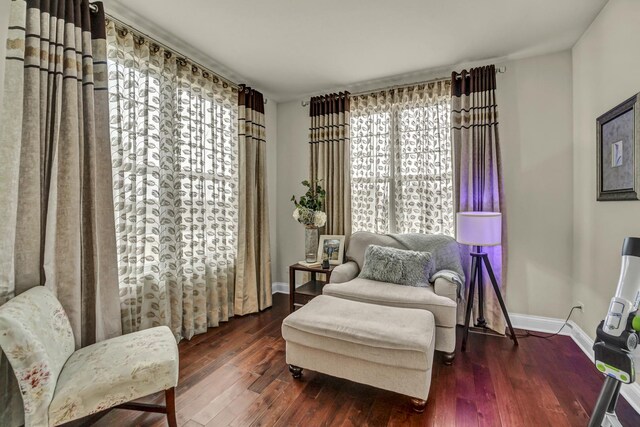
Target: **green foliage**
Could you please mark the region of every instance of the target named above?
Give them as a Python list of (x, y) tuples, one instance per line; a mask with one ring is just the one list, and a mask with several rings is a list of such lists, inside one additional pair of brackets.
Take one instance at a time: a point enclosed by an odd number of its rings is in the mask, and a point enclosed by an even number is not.
[(297, 208), (301, 208), (308, 209), (314, 211), (322, 211), (326, 194), (326, 192), (317, 182), (315, 187), (307, 180), (305, 180), (300, 183), (304, 186), (308, 188), (306, 192), (303, 196), (301, 196), (299, 202), (294, 194), (291, 199), (291, 200)]

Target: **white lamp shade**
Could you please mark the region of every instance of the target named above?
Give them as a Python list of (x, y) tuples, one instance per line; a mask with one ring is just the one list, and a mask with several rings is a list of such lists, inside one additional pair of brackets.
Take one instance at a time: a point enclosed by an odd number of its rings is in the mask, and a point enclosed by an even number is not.
[(501, 213), (497, 212), (458, 212), (457, 216), (456, 239), (459, 243), (472, 246), (496, 246), (501, 244)]

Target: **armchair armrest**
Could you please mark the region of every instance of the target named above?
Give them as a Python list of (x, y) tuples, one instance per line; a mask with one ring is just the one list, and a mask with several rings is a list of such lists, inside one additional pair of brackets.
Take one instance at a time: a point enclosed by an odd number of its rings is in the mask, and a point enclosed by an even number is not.
[(452, 301), (457, 302), (458, 298), (457, 299), (458, 291), (458, 285), (442, 277), (438, 277), (433, 284), (435, 293), (438, 295), (447, 297), (451, 299)]
[(345, 263), (337, 266), (332, 271), (330, 279), (330, 283), (343, 283), (351, 280), (357, 277), (359, 273), (359, 268), (356, 262), (352, 261), (349, 261)]

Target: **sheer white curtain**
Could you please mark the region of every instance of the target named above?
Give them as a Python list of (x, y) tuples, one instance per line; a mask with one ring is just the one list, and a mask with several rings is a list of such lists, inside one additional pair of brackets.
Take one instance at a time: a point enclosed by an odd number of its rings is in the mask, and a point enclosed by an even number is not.
[(351, 97), (351, 179), (352, 223), (353, 231), (369, 231), (379, 233), (421, 233), (454, 235), (453, 179), (450, 128), (450, 80), (403, 88), (392, 89)]
[(144, 40), (108, 21), (107, 28), (110, 109), (114, 186), (114, 196), (122, 318), (124, 333), (160, 325), (169, 325), (177, 338), (189, 338), (233, 316), (233, 302), (238, 206), (238, 163), (237, 90), (149, 41)]

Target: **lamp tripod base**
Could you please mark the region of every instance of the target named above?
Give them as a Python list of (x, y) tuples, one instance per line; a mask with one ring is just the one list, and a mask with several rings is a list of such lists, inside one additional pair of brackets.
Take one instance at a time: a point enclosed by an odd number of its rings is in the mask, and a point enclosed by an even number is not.
[(518, 341), (511, 323), (510, 318), (508, 313), (487, 254), (479, 251), (470, 254), (472, 258), (471, 277), (465, 319), (465, 323), (461, 350), (465, 352), (467, 343), (476, 284), (478, 288), (479, 315), (477, 320), (475, 326), (481, 328), (486, 328), (486, 321), (484, 318), (484, 291), (482, 271), (483, 263), (487, 271), (492, 286), (497, 298), (509, 329), (510, 337), (514, 342), (514, 345), (518, 346)]

